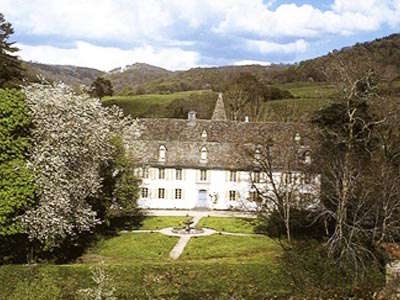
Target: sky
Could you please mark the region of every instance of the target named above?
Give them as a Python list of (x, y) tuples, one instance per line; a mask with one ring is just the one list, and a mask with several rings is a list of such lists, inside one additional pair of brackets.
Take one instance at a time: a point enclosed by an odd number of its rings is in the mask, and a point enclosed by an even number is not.
[(155, 65), (171, 70), (184, 70), (195, 67), (253, 64), (268, 65), (272, 63), (292, 63), (326, 54), (332, 50), (400, 32), (400, 0), (235, 0), (0, 0), (0, 11), (13, 26), (16, 33), (11, 37), (20, 49), (19, 55), (23, 60), (54, 64), (65, 64), (89, 67), (105, 71), (139, 62)]

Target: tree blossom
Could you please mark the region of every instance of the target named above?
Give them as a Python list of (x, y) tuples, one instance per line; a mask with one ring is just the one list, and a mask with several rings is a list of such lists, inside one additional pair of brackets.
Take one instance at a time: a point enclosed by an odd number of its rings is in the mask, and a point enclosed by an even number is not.
[(141, 133), (135, 120), (124, 117), (122, 111), (115, 106), (107, 108), (102, 106), (99, 99), (90, 98), (86, 95), (76, 95), (69, 88), (62, 84), (46, 85), (35, 84), (24, 88), (27, 104), (32, 114), (33, 130), (33, 148), (29, 164), (36, 174), (36, 182), (39, 189), (39, 205), (25, 214), (22, 219), (30, 238), (41, 242), (48, 248), (57, 247), (68, 237), (73, 237), (80, 233), (89, 231), (97, 224), (101, 222), (87, 201), (88, 197), (95, 197), (101, 189), (102, 179), (99, 174), (100, 167), (110, 159), (114, 150), (111, 141), (113, 135), (119, 134), (127, 141)]

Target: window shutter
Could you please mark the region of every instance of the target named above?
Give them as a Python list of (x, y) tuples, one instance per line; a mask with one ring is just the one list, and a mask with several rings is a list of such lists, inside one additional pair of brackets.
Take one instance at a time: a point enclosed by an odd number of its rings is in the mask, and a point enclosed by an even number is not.
[(226, 171), (225, 172), (225, 181), (228, 182), (230, 181), (230, 171), (228, 170)]
[(241, 180), (242, 172), (241, 171), (237, 171), (237, 182), (239, 183)]
[(235, 200), (238, 201), (240, 200), (240, 195), (239, 191), (236, 191), (235, 194)]
[(186, 199), (185, 198), (185, 192), (184, 188), (182, 188), (181, 197), (182, 200)]
[(185, 180), (186, 178), (186, 169), (182, 169), (182, 180)]

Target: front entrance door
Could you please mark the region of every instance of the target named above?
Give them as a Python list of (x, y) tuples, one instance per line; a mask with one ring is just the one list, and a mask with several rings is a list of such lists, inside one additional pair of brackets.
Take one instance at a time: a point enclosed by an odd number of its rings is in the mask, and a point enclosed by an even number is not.
[(196, 204), (196, 208), (208, 208), (207, 190), (199, 190), (198, 199), (198, 200)]

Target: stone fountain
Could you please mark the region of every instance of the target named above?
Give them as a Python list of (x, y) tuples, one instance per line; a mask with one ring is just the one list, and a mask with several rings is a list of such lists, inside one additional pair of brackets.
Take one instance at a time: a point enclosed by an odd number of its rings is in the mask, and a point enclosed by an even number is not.
[(184, 226), (185, 224), (184, 228), (173, 228), (172, 231), (173, 233), (180, 234), (200, 234), (204, 232), (205, 231), (201, 228), (196, 228), (191, 225), (194, 223), (192, 219), (189, 219), (183, 222)]

